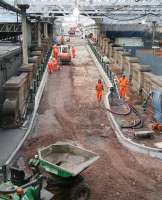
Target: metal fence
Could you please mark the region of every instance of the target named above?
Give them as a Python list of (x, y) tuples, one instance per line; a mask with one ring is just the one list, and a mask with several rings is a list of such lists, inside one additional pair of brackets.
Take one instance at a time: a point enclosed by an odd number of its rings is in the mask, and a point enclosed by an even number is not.
[(95, 44), (91, 43), (90, 39), (89, 41), (88, 39), (88, 44), (96, 57), (98, 61), (102, 67), (108, 77), (112, 84), (111, 93), (116, 96), (119, 97), (117, 85), (115, 81), (115, 75), (111, 70), (108, 63), (105, 62), (103, 57), (101, 53), (98, 50)]

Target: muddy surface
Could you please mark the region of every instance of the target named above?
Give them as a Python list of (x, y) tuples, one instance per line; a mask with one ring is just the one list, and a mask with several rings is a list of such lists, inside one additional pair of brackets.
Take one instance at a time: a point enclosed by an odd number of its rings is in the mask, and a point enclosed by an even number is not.
[(75, 39), (73, 42), (77, 49), (77, 57), (73, 60), (73, 64), (70, 66), (63, 66), (61, 70), (54, 73), (49, 76), (42, 100), (40, 105), (36, 122), (30, 139), (25, 144), (18, 155), (22, 159), (28, 159), (36, 153), (38, 148), (60, 141), (67, 141), (81, 146), (98, 153), (100, 156), (99, 160), (82, 173), (86, 181), (90, 186), (92, 194), (91, 195), (91, 200), (162, 200), (162, 162), (139, 154), (133, 153), (121, 146), (111, 128), (106, 115), (103, 104), (97, 104), (95, 97), (95, 87), (97, 80), (100, 76), (86, 48), (84, 40)]

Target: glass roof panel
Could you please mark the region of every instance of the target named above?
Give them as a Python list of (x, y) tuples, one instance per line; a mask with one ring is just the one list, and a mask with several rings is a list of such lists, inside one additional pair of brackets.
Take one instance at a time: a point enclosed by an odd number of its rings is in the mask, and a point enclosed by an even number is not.
[(81, 15), (88, 16), (94, 19), (103, 19), (105, 23), (111, 21), (118, 23), (124, 21), (128, 21), (133, 23), (136, 20), (148, 20), (153, 21), (153, 20), (161, 22), (162, 6), (162, 0), (54, 0), (6, 0), (6, 2), (16, 6), (17, 1), (28, 1), (30, 8), (26, 11), (30, 14), (35, 15), (42, 17), (53, 17), (55, 18), (63, 16), (71, 15), (75, 7), (78, 7)]

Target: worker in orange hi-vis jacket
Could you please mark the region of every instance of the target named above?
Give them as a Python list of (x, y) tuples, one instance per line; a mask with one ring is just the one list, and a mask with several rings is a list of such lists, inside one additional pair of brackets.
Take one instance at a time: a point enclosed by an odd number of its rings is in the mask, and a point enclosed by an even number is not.
[(100, 102), (102, 98), (104, 88), (101, 80), (99, 79), (97, 84), (96, 87), (96, 97), (98, 102)]
[(72, 57), (75, 58), (76, 56), (76, 48), (74, 47), (72, 47)]
[(53, 47), (52, 53), (53, 57), (57, 59), (58, 60), (59, 51), (57, 46), (55, 44)]
[(65, 41), (64, 38), (63, 34), (60, 39), (60, 43), (63, 45)]
[(53, 69), (54, 71), (58, 69), (58, 60), (55, 58), (53, 58)]
[(128, 79), (125, 75), (124, 73), (121, 78), (118, 79), (119, 89), (119, 94), (121, 98), (125, 98), (127, 93), (128, 87), (128, 83), (129, 83)]
[(48, 62), (48, 72), (49, 74), (53, 73), (53, 62), (51, 58)]

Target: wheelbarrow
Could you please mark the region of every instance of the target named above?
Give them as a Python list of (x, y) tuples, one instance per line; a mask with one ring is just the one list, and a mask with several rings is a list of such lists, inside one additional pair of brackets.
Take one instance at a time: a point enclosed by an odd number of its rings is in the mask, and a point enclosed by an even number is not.
[(38, 160), (33, 162), (37, 163), (38, 164), (50, 175), (47, 180), (47, 188), (45, 189), (52, 191), (56, 188), (57, 188), (68, 190), (69, 199), (66, 195), (66, 199), (75, 200), (88, 200), (90, 196), (90, 190), (88, 184), (84, 183), (84, 178), (79, 174), (82, 172), (87, 168), (99, 158), (99, 156), (93, 152), (83, 149), (83, 148), (66, 143), (59, 142), (54, 144), (53, 144), (42, 149), (38, 150)]

